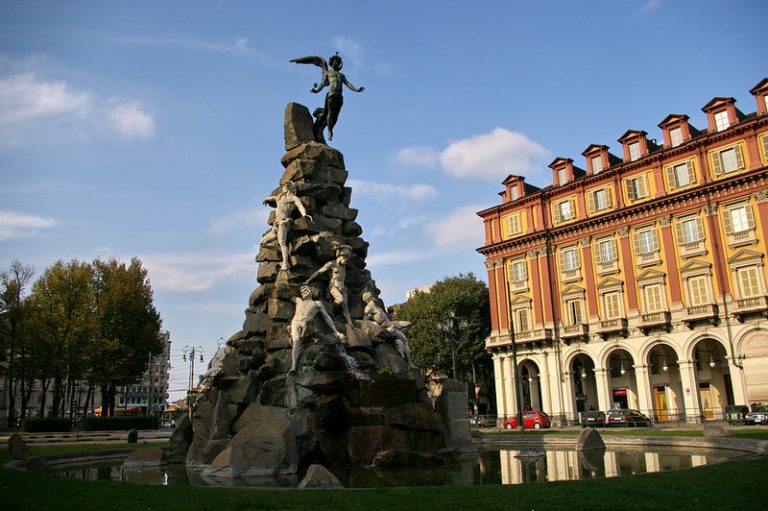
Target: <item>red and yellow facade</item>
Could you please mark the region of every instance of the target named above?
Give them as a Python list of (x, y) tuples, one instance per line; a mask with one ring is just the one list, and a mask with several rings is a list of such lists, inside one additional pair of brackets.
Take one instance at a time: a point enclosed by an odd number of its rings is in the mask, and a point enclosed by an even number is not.
[(751, 90), (758, 105), (755, 112), (746, 116), (736, 108), (734, 98), (715, 98), (703, 107), (708, 119), (707, 129), (697, 130), (686, 115), (670, 115), (659, 124), (663, 136), (660, 143), (648, 138), (647, 132), (630, 130), (620, 137), (621, 157), (610, 153), (607, 146), (594, 144), (583, 151), (584, 170), (565, 157), (552, 161), (553, 184), (540, 190), (525, 183), (523, 177), (508, 176), (500, 205), (478, 212), (484, 221), (485, 245), (478, 250), (486, 259), (491, 306), (492, 332), (485, 344), (494, 357), (498, 416), (514, 415), (519, 408), (541, 409), (565, 420), (575, 420), (579, 411), (617, 407), (638, 409), (660, 421), (721, 417), (726, 404), (768, 403), (768, 281), (765, 262), (768, 236), (768, 77)]

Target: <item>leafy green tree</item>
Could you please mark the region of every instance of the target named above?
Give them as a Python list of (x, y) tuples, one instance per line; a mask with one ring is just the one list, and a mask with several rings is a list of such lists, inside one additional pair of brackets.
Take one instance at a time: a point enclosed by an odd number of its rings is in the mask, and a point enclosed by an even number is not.
[(133, 258), (128, 266), (113, 259), (107, 261), (97, 260), (92, 263), (93, 274), (92, 281), (96, 331), (89, 352), (89, 363), (88, 380), (102, 389), (102, 410), (109, 415), (114, 414), (116, 387), (122, 385), (128, 385), (138, 382), (147, 367), (149, 353), (157, 354), (163, 349), (159, 337), (161, 322), (160, 316), (153, 304), (153, 294), (146, 270), (139, 259)]
[(34, 273), (34, 269), (29, 266), (25, 266), (18, 260), (13, 262), (9, 268), (0, 274), (0, 358), (5, 358), (3, 368), (7, 378), (7, 396), (9, 408), (8, 416), (9, 424), (14, 424), (16, 419), (15, 414), (16, 402), (21, 396), (21, 419), (23, 419), (26, 411), (26, 398), (29, 393), (28, 387), (29, 373), (27, 365), (28, 355), (27, 343), (28, 339), (29, 311), (27, 301), (26, 292)]
[[(485, 352), (484, 343), (490, 331), (489, 293), (485, 283), (470, 273), (446, 278), (436, 283), (426, 292), (418, 292), (407, 301), (396, 309), (398, 318), (413, 323), (407, 333), (410, 344), (412, 356), (416, 364), (422, 367), (430, 367), (451, 375), (453, 362), (453, 343), (455, 347), (457, 372), (456, 378), (465, 381), (473, 381), (486, 385), (492, 382), (492, 360), (489, 354)], [(439, 330), (438, 323), (449, 319), (451, 313), (457, 322), (466, 323), (465, 327), (450, 333)]]
[(91, 266), (87, 263), (73, 260), (68, 263), (59, 261), (45, 271), (41, 277), (33, 285), (30, 300), (36, 323), (36, 343), (37, 359), (44, 365), (38, 369), (42, 387), (41, 412), (45, 410), (48, 387), (53, 384), (51, 415), (58, 416), (64, 413), (65, 403), (72, 390), (74, 382), (82, 377), (86, 364), (86, 347), (93, 336), (94, 318), (91, 302)]

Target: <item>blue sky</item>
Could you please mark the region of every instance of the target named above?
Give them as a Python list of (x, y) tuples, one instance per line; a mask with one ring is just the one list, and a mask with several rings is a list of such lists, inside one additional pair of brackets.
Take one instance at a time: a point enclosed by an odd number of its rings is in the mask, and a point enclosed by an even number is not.
[(482, 226), (474, 212), (497, 203), (502, 180), (510, 173), (525, 175), (530, 183), (545, 186), (552, 179), (547, 165), (557, 156), (571, 157), (583, 167), (581, 152), (592, 143), (605, 144), (621, 155), (617, 139), (628, 129), (645, 129), (651, 138), (662, 138), (657, 124), (671, 113), (688, 114), (695, 127), (706, 127), (702, 106), (715, 96), (735, 97), (744, 113), (756, 110), (749, 89), (768, 74), (767, 3), (761, 0), (435, 1), (110, 1), (0, 1), (0, 269), (18, 259), (41, 272), (57, 260), (140, 257), (149, 270), (157, 305), (174, 344), (173, 389), (182, 389), (187, 382), (180, 352), (184, 345), (202, 346), (210, 357), (218, 339), (239, 331), (257, 268), (253, 260), (269, 211), (261, 202), (276, 186), (281, 173), (283, 109), (288, 101), (319, 107), (323, 98), (308, 91), (319, 78), (318, 68), (288, 63), (292, 57), (341, 53), (350, 82), (367, 87), (363, 94), (348, 93), (332, 145), (344, 153), (358, 218), (370, 247), (368, 264), (388, 304), (404, 301), (406, 291), (463, 271), (486, 276), (482, 258), (473, 251), (482, 243)]

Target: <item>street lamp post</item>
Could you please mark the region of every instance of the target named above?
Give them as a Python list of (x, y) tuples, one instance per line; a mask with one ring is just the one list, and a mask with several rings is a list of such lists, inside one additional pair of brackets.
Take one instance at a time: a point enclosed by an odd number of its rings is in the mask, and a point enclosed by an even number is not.
[(457, 364), (456, 357), (458, 345), (468, 325), (467, 319), (456, 316), (455, 310), (449, 310), (445, 319), (436, 321), (437, 328), (443, 335), (443, 340), (449, 344), (451, 348), (452, 358), (452, 375), (453, 379), (457, 379)]
[(189, 361), (190, 365), (187, 400), (188, 408), (188, 417), (191, 425), (192, 424), (193, 408), (193, 396), (192, 398), (194, 381), (194, 369), (196, 354), (199, 354), (199, 361), (203, 363), (203, 348), (199, 346), (195, 347), (191, 347), (187, 345), (183, 351), (183, 358), (184, 362)]

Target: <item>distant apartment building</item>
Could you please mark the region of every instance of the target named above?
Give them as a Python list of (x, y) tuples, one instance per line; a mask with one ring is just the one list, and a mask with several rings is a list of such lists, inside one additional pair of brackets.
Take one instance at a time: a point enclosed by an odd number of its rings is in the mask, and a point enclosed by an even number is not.
[(756, 112), (744, 115), (731, 97), (716, 97), (701, 108), (707, 115), (707, 129), (695, 129), (687, 115), (671, 114), (659, 123), (663, 138), (656, 142), (643, 130), (629, 130), (620, 137), (621, 153), (614, 156), (606, 145), (592, 144), (584, 150), (579, 166), (571, 158), (556, 158), (551, 164), (552, 184), (542, 189), (526, 184), (521, 176), (510, 176), (503, 182), (502, 203), (478, 213), (485, 225), (485, 245), (478, 250), (487, 260), (492, 330), (485, 347), (493, 356), (499, 417), (514, 415), (518, 409), (541, 409), (563, 420), (575, 420), (579, 411), (636, 408), (659, 421), (722, 418), (725, 405), (768, 403), (768, 289), (766, 285), (766, 241), (768, 237), (768, 77), (750, 91), (756, 100)]
[(169, 331), (161, 331), (160, 336), (163, 346), (162, 352), (151, 358), (147, 370), (143, 375), (140, 381), (132, 385), (118, 388), (118, 394), (116, 408), (135, 408), (146, 411), (153, 415), (161, 413), (165, 410), (169, 397), (169, 377), (171, 354), (171, 343)]

